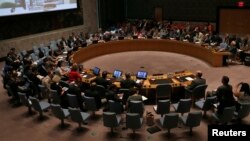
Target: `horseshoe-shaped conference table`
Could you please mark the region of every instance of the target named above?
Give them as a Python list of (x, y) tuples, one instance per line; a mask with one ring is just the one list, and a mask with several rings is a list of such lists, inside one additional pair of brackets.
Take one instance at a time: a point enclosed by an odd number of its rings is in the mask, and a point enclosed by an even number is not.
[(202, 60), (214, 67), (222, 67), (223, 65), (223, 57), (230, 55), (230, 53), (226, 52), (216, 52), (211, 49), (207, 49), (209, 48), (196, 44), (187, 42), (173, 40), (159, 39), (135, 39), (133, 40), (119, 40), (106, 42), (104, 43), (92, 44), (85, 48), (83, 48), (76, 52), (73, 56), (73, 60), (77, 63), (81, 63), (89, 59), (94, 58), (98, 56), (115, 53), (121, 52), (132, 51), (159, 51), (177, 53), (191, 56)]
[[(173, 40), (159, 39), (135, 39), (131, 40), (120, 40), (105, 42), (94, 44), (89, 45), (88, 47), (82, 48), (73, 54), (73, 62), (78, 64), (93, 58), (103, 55), (122, 52), (135, 51), (161, 51), (166, 52), (177, 53), (191, 56), (202, 60), (214, 67), (222, 67), (224, 64), (223, 59), (231, 54), (227, 52), (217, 52), (204, 46), (192, 43), (180, 41)], [(145, 90), (145, 95), (148, 97), (155, 98), (155, 89), (158, 84), (153, 82), (152, 80), (166, 79), (168, 83), (170, 78), (171, 80), (173, 88), (172, 100), (175, 101), (183, 97), (184, 89), (182, 84), (186, 84), (190, 83), (190, 80), (185, 81), (185, 76), (190, 78), (195, 76), (191, 72), (185, 71), (182, 72), (175, 73), (169, 78), (168, 74), (164, 74), (161, 76), (156, 76), (152, 75), (147, 77), (148, 79), (144, 81), (143, 87)], [(83, 81), (88, 82), (94, 77), (88, 77), (88, 79), (84, 78), (83, 77)], [(114, 82), (119, 88), (119, 82)], [(135, 77), (132, 78), (136, 79)]]

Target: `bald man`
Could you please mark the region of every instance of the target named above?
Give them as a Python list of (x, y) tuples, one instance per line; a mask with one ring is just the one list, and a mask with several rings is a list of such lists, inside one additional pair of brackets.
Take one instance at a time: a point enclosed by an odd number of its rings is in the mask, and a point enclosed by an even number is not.
[(200, 85), (205, 84), (206, 84), (206, 80), (203, 78), (202, 77), (202, 72), (201, 71), (197, 71), (196, 73), (196, 77), (191, 83), (191, 84), (186, 87), (186, 89), (188, 92), (192, 92), (194, 88)]

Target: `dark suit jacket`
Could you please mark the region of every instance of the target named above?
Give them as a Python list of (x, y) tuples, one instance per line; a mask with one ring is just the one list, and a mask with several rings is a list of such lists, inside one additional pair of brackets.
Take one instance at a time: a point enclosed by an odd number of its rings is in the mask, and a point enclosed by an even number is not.
[(198, 78), (194, 79), (191, 83), (191, 84), (186, 87), (187, 90), (191, 91), (196, 87), (203, 84), (206, 84), (206, 80), (203, 78)]
[(127, 80), (122, 80), (120, 86), (121, 84), (121, 88), (128, 89), (130, 89), (136, 86), (137, 85), (135, 81), (131, 79), (125, 79)]
[(81, 91), (79, 87), (73, 84), (71, 85), (69, 85), (69, 89), (68, 89), (67, 93), (72, 94), (77, 96), (78, 103), (81, 104), (78, 106), (81, 106), (83, 102), (83, 99), (81, 95)]
[(52, 83), (50, 88), (53, 90), (56, 90), (58, 95), (60, 96), (61, 101), (60, 105), (64, 108), (67, 108), (68, 106), (68, 102), (67, 95), (65, 93), (62, 95), (61, 96), (62, 91), (62, 87), (58, 84), (54, 82)]
[(101, 85), (105, 87), (107, 90), (107, 88), (111, 83), (111, 82), (102, 77), (97, 77), (94, 81), (97, 85)]
[(62, 91), (62, 87), (60, 86), (58, 86), (60, 85), (55, 83), (55, 82), (53, 82), (50, 87), (52, 90), (56, 90), (58, 95), (61, 96)]
[(40, 65), (38, 68), (38, 71), (40, 75), (44, 76), (44, 77), (48, 75), (48, 73), (44, 65)]
[(219, 104), (218, 109), (218, 113), (221, 114), (222, 114), (224, 108), (227, 107), (234, 106), (235, 104), (235, 100), (233, 96), (232, 86), (230, 85), (221, 85), (223, 86), (219, 86), (217, 89), (216, 93)]
[(90, 97), (94, 97), (96, 104), (97, 108), (99, 109), (101, 106), (101, 98), (97, 90), (92, 88), (87, 90), (86, 91), (85, 96)]

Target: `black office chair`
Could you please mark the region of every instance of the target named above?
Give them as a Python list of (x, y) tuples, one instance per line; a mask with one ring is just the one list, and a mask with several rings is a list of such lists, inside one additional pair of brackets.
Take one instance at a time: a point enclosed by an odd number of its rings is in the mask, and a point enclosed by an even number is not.
[(161, 85), (157, 85), (156, 90), (156, 104), (158, 100), (159, 99), (171, 99), (172, 91), (172, 86), (169, 84), (159, 84)]

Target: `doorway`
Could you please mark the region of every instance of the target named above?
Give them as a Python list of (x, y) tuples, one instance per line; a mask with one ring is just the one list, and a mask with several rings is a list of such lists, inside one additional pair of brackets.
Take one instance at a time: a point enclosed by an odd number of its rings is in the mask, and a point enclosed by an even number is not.
[(155, 7), (155, 20), (158, 21), (162, 21), (163, 19), (163, 8), (161, 7)]

